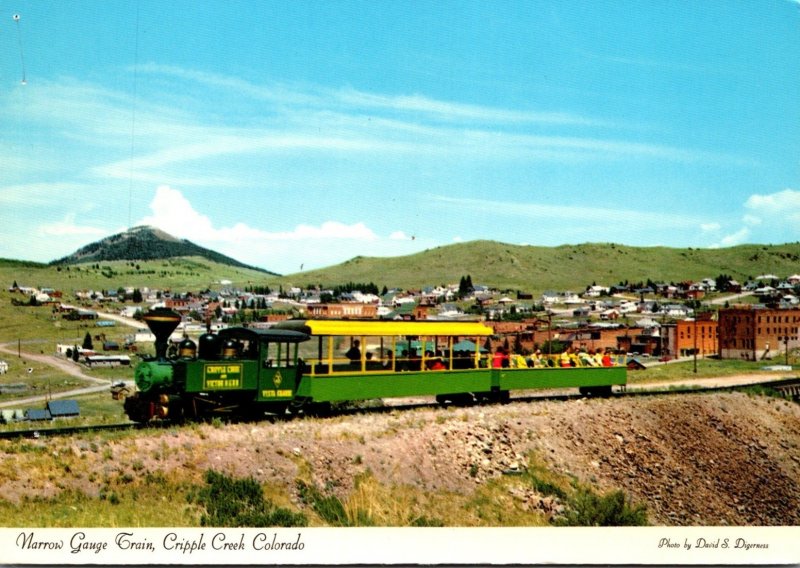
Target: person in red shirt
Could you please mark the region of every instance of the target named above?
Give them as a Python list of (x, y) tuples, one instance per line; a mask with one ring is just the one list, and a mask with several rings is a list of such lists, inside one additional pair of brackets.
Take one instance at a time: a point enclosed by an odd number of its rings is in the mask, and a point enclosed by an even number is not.
[(492, 364), (492, 368), (505, 368), (509, 367), (510, 358), (509, 355), (502, 346), (498, 347), (493, 357)]

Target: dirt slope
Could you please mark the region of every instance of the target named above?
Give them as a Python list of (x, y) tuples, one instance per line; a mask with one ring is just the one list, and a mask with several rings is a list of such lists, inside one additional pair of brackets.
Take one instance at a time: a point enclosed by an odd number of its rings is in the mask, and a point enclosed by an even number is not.
[[(525, 467), (530, 454), (557, 473), (571, 475), (601, 491), (621, 488), (636, 501), (646, 503), (651, 525), (800, 525), (800, 405), (784, 400), (737, 393), (720, 393), (613, 399), (520, 402), (458, 409), (424, 408), (271, 423), (196, 426), (155, 433), (141, 433), (109, 441), (110, 455), (82, 451), (81, 467), (89, 471), (161, 471), (167, 475), (200, 478), (209, 467), (235, 476), (252, 476), (296, 496), (295, 481), (301, 473), (311, 476), (318, 485), (345, 497), (353, 490), (355, 476), (368, 470), (386, 486), (405, 485), (429, 491), (448, 490), (468, 495), (486, 481)], [(5, 495), (47, 495), (59, 490), (52, 485), (33, 483), (20, 476), (0, 476), (0, 492)], [(60, 488), (74, 487), (91, 494), (101, 489), (88, 483), (88, 475), (60, 478)], [(544, 509), (549, 504), (532, 490), (514, 493), (511, 498), (524, 501), (525, 507)], [(75, 438), (75, 446), (88, 442)]]
[[(634, 399), (525, 402), (451, 410), (436, 409), (363, 415), (253, 427), (239, 426), (214, 431), (211, 437), (231, 442), (208, 454), (206, 466), (226, 465), (241, 474), (251, 474), (266, 480), (276, 475), (292, 482), (295, 470), (290, 456), (303, 457), (311, 466), (316, 481), (346, 496), (356, 475), (368, 468), (383, 483), (412, 485), (428, 490), (472, 491), (479, 483), (524, 466), (532, 450), (557, 472), (568, 473), (602, 491), (621, 488), (636, 500), (647, 504), (651, 524), (678, 525), (800, 525), (800, 405), (781, 400), (730, 393), (708, 395), (676, 395)], [(275, 448), (276, 459), (267, 464), (252, 448), (262, 443)]]

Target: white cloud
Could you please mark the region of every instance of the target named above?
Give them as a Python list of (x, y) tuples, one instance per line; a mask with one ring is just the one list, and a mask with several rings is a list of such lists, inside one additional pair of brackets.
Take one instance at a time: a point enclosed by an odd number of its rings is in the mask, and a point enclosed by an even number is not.
[(150, 204), (151, 214), (136, 223), (157, 227), (176, 237), (187, 239), (246, 263), (283, 273), (299, 272), (301, 264), (307, 270), (341, 262), (358, 255), (390, 256), (409, 253), (430, 246), (430, 243), (414, 243), (401, 231), (395, 231), (387, 237), (380, 237), (363, 222), (348, 224), (336, 221), (325, 221), (319, 225), (299, 224), (292, 230), (270, 232), (241, 223), (228, 227), (217, 227), (208, 216), (196, 210), (180, 191), (164, 185), (157, 188), (156, 193)]
[(761, 218), (754, 215), (746, 214), (743, 217), (743, 222), (748, 225), (755, 226), (755, 225), (759, 225), (763, 222)]
[(107, 235), (107, 231), (101, 228), (75, 224), (75, 214), (67, 214), (63, 220), (39, 225), (38, 232), (42, 235), (50, 237), (103, 237)]
[(750, 196), (745, 203), (745, 207), (761, 215), (761, 217), (768, 216), (774, 219), (781, 220), (800, 221), (800, 191), (788, 188), (782, 191), (767, 195), (755, 194)]
[(704, 223), (700, 225), (702, 231), (705, 232), (712, 232), (717, 231), (721, 229), (721, 225), (719, 223), (713, 222), (711, 223)]
[(722, 238), (721, 242), (721, 246), (725, 247), (738, 245), (746, 242), (750, 235), (750, 229), (745, 227), (734, 233), (726, 236)]
[(459, 236), (454, 236), (452, 240), (452, 242), (456, 243), (460, 243), (463, 242), (463, 238)]

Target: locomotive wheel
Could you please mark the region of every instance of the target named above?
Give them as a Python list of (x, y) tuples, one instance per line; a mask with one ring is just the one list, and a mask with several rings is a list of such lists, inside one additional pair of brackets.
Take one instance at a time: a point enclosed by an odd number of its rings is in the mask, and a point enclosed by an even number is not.
[(131, 421), (139, 423), (147, 423), (152, 417), (152, 411), (150, 401), (140, 399), (139, 393), (136, 393), (124, 399), (123, 407), (126, 414)]
[(579, 387), (579, 393), (584, 396), (591, 397), (609, 397), (612, 393), (612, 388), (609, 384), (604, 386), (586, 387)]
[(457, 406), (470, 406), (475, 403), (475, 399), (471, 393), (454, 393), (450, 394), (436, 395), (436, 402), (445, 407), (450, 404)]
[(332, 412), (332, 406), (330, 402), (315, 402), (307, 405), (305, 412), (306, 416), (307, 415), (318, 417), (323, 417), (330, 416)]
[(305, 398), (298, 397), (291, 401), (288, 406), (288, 411), (294, 416), (306, 414), (308, 405), (309, 405), (309, 400)]
[(507, 390), (492, 390), (494, 391), (473, 393), (477, 402), (481, 404), (484, 403), (497, 403), (506, 404), (510, 402), (510, 392)]

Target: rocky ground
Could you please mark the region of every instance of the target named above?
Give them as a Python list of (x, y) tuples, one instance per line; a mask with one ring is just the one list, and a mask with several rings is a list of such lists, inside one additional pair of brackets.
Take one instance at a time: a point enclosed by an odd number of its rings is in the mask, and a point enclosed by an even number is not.
[[(467, 495), (486, 482), (525, 469), (532, 457), (558, 475), (571, 476), (601, 492), (622, 488), (634, 501), (646, 504), (651, 525), (800, 525), (800, 405), (790, 401), (740, 393), (708, 394), (670, 394), (655, 397), (524, 401), (467, 408), (426, 408), (349, 414), (326, 418), (215, 426), (201, 425), (153, 433), (141, 433), (112, 440), (102, 452), (89, 452), (87, 440), (75, 438), (71, 453), (80, 454), (84, 474), (74, 469), (55, 483), (20, 475), (0, 475), (0, 492), (4, 495), (47, 495), (72, 486), (86, 493), (98, 492), (103, 470), (138, 472), (158, 470), (169, 476), (196, 472), (197, 479), (210, 467), (237, 476), (251, 476), (296, 495), (295, 479), (307, 475), (319, 486), (344, 497), (353, 490), (356, 477), (367, 470), (384, 486), (410, 486), (426, 492), (454, 492)], [(558, 504), (528, 488), (516, 488), (512, 497), (529, 508), (547, 512)]]

